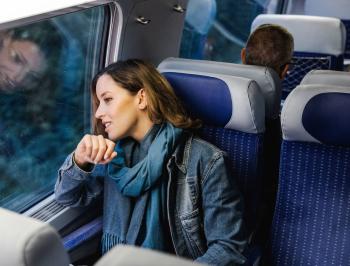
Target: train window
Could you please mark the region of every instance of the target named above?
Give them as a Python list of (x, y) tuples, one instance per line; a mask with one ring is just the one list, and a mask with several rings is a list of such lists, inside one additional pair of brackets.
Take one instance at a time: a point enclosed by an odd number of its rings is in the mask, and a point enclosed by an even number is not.
[(105, 51), (109, 14), (108, 6), (99, 6), (59, 16), (38, 22), (14, 28), (7, 29), (0, 32), (0, 206), (19, 212), (23, 211), (48, 195), (52, 193), (58, 169), (67, 154), (72, 151), (82, 135), (90, 130), (90, 113), (89, 84), (92, 77), (104, 61), (104, 55), (101, 51)]
[(274, 0), (189, 0), (187, 10), (180, 51), (180, 57), (187, 58), (212, 60), (215, 61), (234, 62), (236, 63), (240, 62), (240, 52), (246, 41), (250, 32), (251, 23), (257, 15), (264, 13), (276, 13), (279, 8), (278, 3), (282, 1)]

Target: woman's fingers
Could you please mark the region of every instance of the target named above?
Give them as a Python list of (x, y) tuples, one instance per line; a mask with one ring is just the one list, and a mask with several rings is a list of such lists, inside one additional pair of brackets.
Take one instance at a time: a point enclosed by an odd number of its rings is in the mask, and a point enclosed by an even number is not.
[(106, 164), (110, 162), (117, 156), (117, 152), (113, 151), (109, 158), (108, 159), (104, 159), (98, 163), (102, 164)]
[(103, 159), (105, 160), (109, 159), (114, 151), (115, 145), (115, 143), (114, 142), (107, 139), (106, 138), (106, 143), (107, 147), (106, 151), (105, 151)]
[[(83, 137), (82, 144), (84, 147), (82, 152), (86, 154), (84, 155), (89, 158), (91, 157), (92, 149), (93, 145), (91, 137), (93, 136), (87, 134)], [(80, 151), (82, 149), (79, 149), (79, 153)], [(80, 144), (79, 142), (78, 149)]]
[(102, 135), (90, 135), (86, 134), (83, 138), (78, 145), (75, 153), (75, 157), (76, 161), (78, 161), (80, 165), (87, 163), (92, 163), (97, 164), (99, 163), (104, 164), (109, 162), (118, 154), (114, 151), (115, 143), (112, 141), (103, 137)]
[(100, 162), (103, 158), (107, 149), (107, 146), (105, 138), (101, 135), (95, 136), (96, 139), (97, 137), (98, 147), (98, 151), (96, 157), (94, 159), (94, 163), (96, 164)]
[(91, 163), (91, 161), (89, 159), (90, 156), (92, 151), (92, 144), (91, 135), (87, 135), (89, 134), (85, 135), (79, 143), (74, 153), (74, 159), (77, 164), (81, 167), (82, 167), (87, 163)]
[(92, 151), (90, 157), (90, 159), (93, 161), (91, 162), (95, 162), (95, 159), (98, 153), (99, 149), (99, 141), (97, 137), (97, 136), (92, 135), (91, 137), (92, 143)]

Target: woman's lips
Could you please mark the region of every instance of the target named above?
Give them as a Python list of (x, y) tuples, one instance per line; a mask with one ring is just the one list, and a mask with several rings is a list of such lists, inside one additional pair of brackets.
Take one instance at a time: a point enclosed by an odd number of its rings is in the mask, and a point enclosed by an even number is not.
[(108, 122), (104, 124), (105, 128), (105, 131), (107, 131), (111, 124), (111, 122)]

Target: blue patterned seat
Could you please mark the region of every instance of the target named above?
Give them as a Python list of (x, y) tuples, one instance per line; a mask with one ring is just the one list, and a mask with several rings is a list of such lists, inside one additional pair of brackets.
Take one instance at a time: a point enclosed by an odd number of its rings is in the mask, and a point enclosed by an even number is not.
[(278, 194), (271, 235), (270, 258), (268, 265), (349, 265), (350, 257), (350, 218), (350, 123), (350, 87), (339, 87), (327, 85), (300, 85), (288, 96), (283, 107), (281, 116), (283, 137), (281, 155), (280, 174)]
[(230, 163), (231, 173), (236, 180), (245, 200), (245, 217), (247, 226), (250, 233), (254, 232), (257, 221), (257, 211), (260, 201), (261, 175), (260, 170), (260, 155), (262, 147), (262, 138), (264, 130), (264, 101), (257, 84), (253, 81), (248, 79), (215, 74), (202, 73), (192, 71), (162, 72), (173, 87), (177, 95), (184, 103), (186, 108), (192, 115), (201, 119), (204, 125), (199, 132), (202, 137), (228, 153)]
[[(193, 60), (178, 58), (167, 58), (157, 67), (161, 71), (177, 71), (181, 70), (192, 71), (196, 71), (234, 76), (252, 79), (258, 83), (265, 101), (265, 132), (263, 138), (263, 148), (262, 177), (262, 184), (263, 196), (262, 195), (263, 208), (259, 209), (261, 219), (258, 231), (256, 235), (256, 242), (265, 243), (267, 238), (272, 219), (273, 212), (277, 187), (279, 160), (281, 133), (279, 116), (281, 96), (281, 90), (282, 84), (280, 79), (276, 72), (266, 67), (259, 66), (247, 65), (201, 60)], [(215, 135), (215, 140), (213, 131), (208, 138), (216, 143), (221, 142), (220, 147), (227, 145), (238, 146), (235, 144), (230, 144), (227, 137), (221, 138), (225, 131)], [(249, 142), (241, 146), (245, 149), (253, 148)], [(256, 167), (249, 166), (254, 172)], [(244, 171), (252, 171), (248, 169)], [(243, 173), (238, 174), (243, 176)], [(233, 149), (228, 147), (226, 149)]]
[(294, 53), (292, 62), (294, 69), (288, 72), (286, 77), (283, 82), (282, 99), (285, 99), (292, 90), (300, 83), (302, 79), (310, 70), (317, 69), (343, 70), (343, 65), (345, 46), (345, 27), (341, 20), (336, 18), (310, 16), (296, 15), (287, 15), (261, 14), (253, 22), (252, 27), (252, 31), (259, 26), (263, 24), (277, 24), (286, 28), (294, 36)]

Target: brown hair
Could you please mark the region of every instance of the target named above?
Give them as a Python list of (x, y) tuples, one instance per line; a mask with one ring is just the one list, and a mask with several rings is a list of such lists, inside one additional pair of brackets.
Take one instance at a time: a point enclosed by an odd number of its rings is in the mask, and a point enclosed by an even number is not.
[(293, 36), (285, 28), (278, 25), (270, 24), (264, 24), (256, 28), (249, 38), (246, 45), (246, 64), (251, 65), (256, 65), (265, 66), (269, 67), (273, 69), (280, 75), (283, 70), (284, 66), (290, 62), (293, 54), (294, 47), (294, 43)]
[[(92, 94), (93, 114), (95, 114), (99, 105), (99, 101), (96, 94), (96, 85), (99, 78), (103, 75), (109, 75), (118, 85), (127, 90), (134, 95), (142, 88), (144, 89), (146, 94), (148, 103), (147, 108), (148, 116), (153, 123), (157, 124), (168, 121), (176, 127), (183, 128), (196, 128), (200, 126), (200, 121), (189, 117), (173, 89), (166, 79), (158, 72), (154, 66), (144, 61), (137, 59), (130, 59), (125, 61), (119, 61), (111, 64), (99, 72), (93, 79), (91, 90)], [(94, 133), (105, 135), (101, 121), (92, 116)]]

